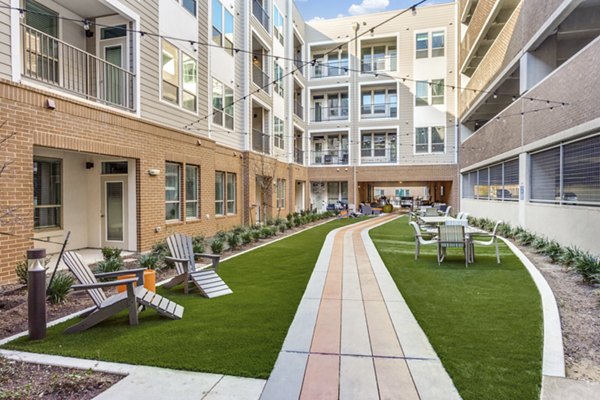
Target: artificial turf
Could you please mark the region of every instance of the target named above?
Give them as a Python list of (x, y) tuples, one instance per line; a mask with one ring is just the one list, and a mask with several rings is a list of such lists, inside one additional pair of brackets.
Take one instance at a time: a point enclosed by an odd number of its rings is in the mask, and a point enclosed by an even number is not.
[(419, 261), (414, 260), (414, 235), (405, 218), (400, 218), (373, 230), (370, 234), (382, 258), (408, 305), (426, 334), (464, 400), (538, 399), (540, 394), (543, 329), (541, 303), (536, 287), (525, 268), (514, 254), (502, 243), (500, 248), (501, 254), (501, 264), (496, 264), (494, 248), (476, 246), (476, 262), (466, 269), (461, 249), (449, 249), (449, 258), (438, 267), (435, 246), (422, 246)]
[(169, 290), (158, 288), (158, 292), (185, 307), (183, 319), (178, 321), (167, 320), (148, 310), (140, 314), (140, 325), (132, 327), (127, 324), (127, 314), (124, 312), (82, 333), (64, 335), (63, 330), (76, 322), (72, 320), (50, 328), (46, 339), (32, 342), (26, 338), (18, 339), (2, 347), (9, 349), (126, 363), (267, 379), (273, 367), (319, 254), (326, 235), (333, 229), (356, 222), (361, 219), (333, 221), (223, 262), (219, 265), (219, 274), (233, 290), (233, 294), (209, 300), (201, 297), (196, 292), (184, 296), (182, 286)]

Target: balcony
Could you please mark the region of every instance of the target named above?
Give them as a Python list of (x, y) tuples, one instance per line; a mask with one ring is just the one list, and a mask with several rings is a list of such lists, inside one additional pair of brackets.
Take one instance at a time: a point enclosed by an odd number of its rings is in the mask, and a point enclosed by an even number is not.
[(348, 120), (349, 116), (349, 108), (346, 104), (342, 106), (330, 107), (319, 107), (311, 108), (311, 122), (320, 122), (339, 121)]
[(263, 6), (262, 2), (257, 0), (253, 0), (253, 14), (265, 29), (269, 32), (269, 15)]
[(270, 154), (270, 135), (266, 134), (261, 131), (257, 129), (253, 129), (252, 134), (252, 150), (265, 154)]
[(397, 163), (397, 147), (390, 147), (388, 148), (365, 148), (361, 149), (361, 164), (386, 164)]
[(298, 100), (294, 101), (294, 114), (301, 119), (304, 119), (304, 110), (303, 106)]
[(52, 36), (42, 32), (25, 24), (21, 24), (22, 60), (22, 73), (24, 77), (45, 84), (86, 99), (131, 111), (135, 111), (135, 102), (134, 91), (136, 75), (121, 67), (80, 49)]
[(340, 61), (330, 61), (326, 63), (317, 61), (311, 68), (311, 78), (320, 78), (331, 77), (348, 76), (348, 61), (349, 60), (345, 59)]
[(372, 74), (382, 72), (393, 72), (397, 70), (397, 55), (375, 55), (371, 57), (363, 57), (361, 64), (361, 73), (367, 73)]
[(252, 77), (253, 83), (257, 85), (260, 88), (267, 93), (270, 93), (270, 87), (271, 87), (270, 83), (271, 83), (269, 75), (264, 71), (257, 65), (253, 63), (252, 72)]
[(294, 148), (294, 161), (295, 163), (300, 165), (304, 165), (304, 151), (300, 148)]
[(390, 118), (397, 118), (398, 115), (397, 110), (397, 103), (382, 103), (367, 105), (363, 105), (361, 108), (361, 118), (364, 119)]
[(348, 165), (349, 158), (347, 149), (342, 149), (338, 150), (314, 151), (313, 150), (312, 155), (311, 165)]

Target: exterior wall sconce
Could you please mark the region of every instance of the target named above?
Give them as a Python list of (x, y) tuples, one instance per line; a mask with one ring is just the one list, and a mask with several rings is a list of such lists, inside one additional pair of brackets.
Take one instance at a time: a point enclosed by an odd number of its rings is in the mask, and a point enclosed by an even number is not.
[(160, 175), (160, 170), (158, 169), (149, 169), (148, 171), (148, 175), (152, 176), (156, 176)]
[(52, 99), (47, 99), (46, 102), (46, 108), (51, 110), (55, 110), (56, 108), (56, 104), (54, 100)]

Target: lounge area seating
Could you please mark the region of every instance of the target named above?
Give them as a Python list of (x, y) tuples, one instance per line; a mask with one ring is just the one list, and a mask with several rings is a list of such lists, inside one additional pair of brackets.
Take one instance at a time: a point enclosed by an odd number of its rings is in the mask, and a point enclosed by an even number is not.
[(415, 260), (417, 260), (420, 254), (420, 246), (425, 245), (437, 245), (438, 242), (437, 239), (426, 239), (424, 238), (419, 226), (416, 222), (410, 221), (409, 223), (413, 229), (415, 234)]
[(468, 239), (465, 235), (465, 227), (462, 225), (446, 225), (448, 224), (438, 226), (438, 235), (437, 239), (438, 253), (438, 266), (445, 259), (447, 250), (449, 248), (463, 248), (465, 259), (465, 266), (467, 267), (470, 260), (469, 248), (470, 248)]
[[(86, 290), (96, 307), (86, 315), (84, 320), (66, 329), (65, 333), (74, 333), (83, 331), (92, 327), (112, 316), (126, 309), (129, 309), (129, 325), (138, 325), (138, 314), (140, 310), (146, 307), (154, 309), (159, 314), (171, 319), (177, 320), (182, 318), (184, 310), (182, 306), (144, 288), (143, 283), (144, 268), (96, 274), (95, 275), (77, 252), (66, 252), (63, 257), (64, 262), (81, 284), (72, 286), (72, 290)], [(126, 292), (107, 297), (102, 289), (126, 284)], [(114, 278), (135, 273), (135, 278), (101, 282), (97, 279)]]

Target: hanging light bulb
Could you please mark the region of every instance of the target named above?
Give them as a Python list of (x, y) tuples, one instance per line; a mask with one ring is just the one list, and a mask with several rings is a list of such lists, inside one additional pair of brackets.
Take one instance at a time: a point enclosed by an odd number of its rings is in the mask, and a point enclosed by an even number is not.
[(497, 92), (494, 92), (493, 94), (493, 98), (496, 99), (497, 99), (498, 95)]
[(416, 16), (417, 12), (416, 8), (414, 5), (411, 9), (413, 17), (414, 16)]
[(90, 29), (90, 23), (87, 19), (83, 21), (83, 27), (85, 31), (89, 31)]

